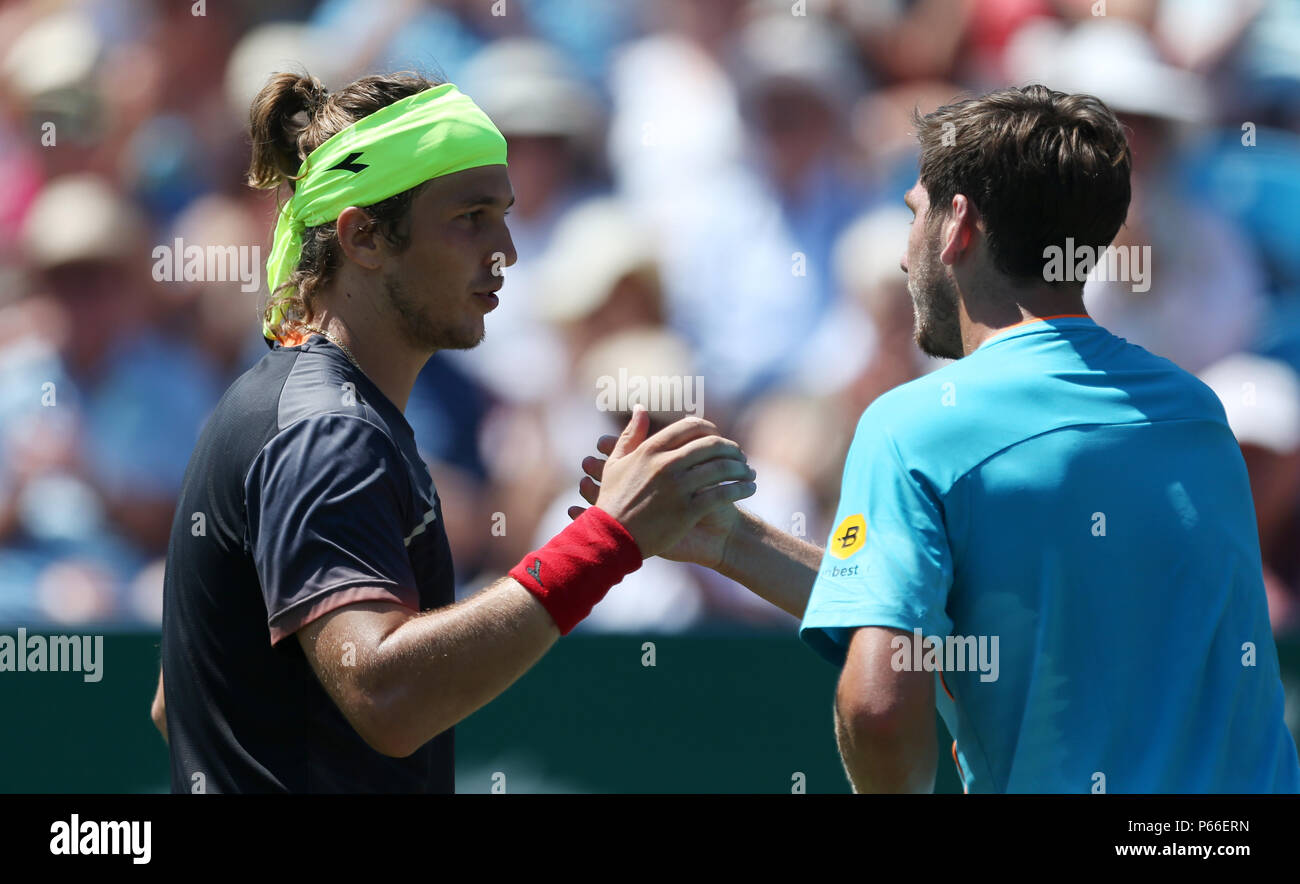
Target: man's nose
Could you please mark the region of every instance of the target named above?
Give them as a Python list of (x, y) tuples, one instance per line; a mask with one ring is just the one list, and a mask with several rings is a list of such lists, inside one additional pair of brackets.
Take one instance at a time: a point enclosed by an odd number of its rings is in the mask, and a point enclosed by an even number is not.
[(513, 240), (508, 228), (503, 223), (502, 230), (502, 239), (494, 253), (494, 263), (496, 263), (496, 256), (501, 256), (501, 266), (509, 267), (516, 263), (517, 259), (517, 254)]

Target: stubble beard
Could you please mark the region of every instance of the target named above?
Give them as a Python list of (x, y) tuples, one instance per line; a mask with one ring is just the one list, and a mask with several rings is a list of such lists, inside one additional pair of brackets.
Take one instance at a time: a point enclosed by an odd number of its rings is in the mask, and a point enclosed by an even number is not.
[(440, 325), (429, 317), (424, 305), (405, 291), (399, 280), (387, 275), (383, 281), (387, 299), (397, 320), (399, 333), (407, 344), (418, 350), (467, 350), (476, 347), (485, 338), (485, 326), (476, 330)]
[(909, 268), (908, 289), (913, 301), (915, 316), (915, 339), (919, 348), (928, 355), (943, 358), (957, 359), (964, 356), (960, 325), (957, 292), (951, 281), (942, 273), (936, 247), (929, 250), (924, 260)]

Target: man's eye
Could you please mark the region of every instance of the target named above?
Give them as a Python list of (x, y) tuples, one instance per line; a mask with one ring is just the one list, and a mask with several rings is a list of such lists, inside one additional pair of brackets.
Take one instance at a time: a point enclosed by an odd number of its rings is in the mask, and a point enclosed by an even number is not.
[(473, 210), (469, 212), (463, 213), (460, 217), (468, 219), (472, 221), (477, 220), (478, 217), (482, 215), (483, 210)]

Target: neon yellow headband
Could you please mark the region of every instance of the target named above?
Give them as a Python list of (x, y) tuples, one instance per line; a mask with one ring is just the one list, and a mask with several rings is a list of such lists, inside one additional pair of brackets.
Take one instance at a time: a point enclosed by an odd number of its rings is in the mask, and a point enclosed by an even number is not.
[(449, 82), (406, 97), (365, 117), (323, 142), (303, 161), (293, 196), (281, 209), (266, 267), (271, 301), (271, 315), (263, 324), (264, 336), (273, 341), (284, 316), (276, 289), (288, 280), (301, 258), (302, 230), (335, 220), (349, 206), (366, 207), (408, 190), (426, 180), (477, 167), (506, 164), (506, 141), (489, 118), (474, 102)]

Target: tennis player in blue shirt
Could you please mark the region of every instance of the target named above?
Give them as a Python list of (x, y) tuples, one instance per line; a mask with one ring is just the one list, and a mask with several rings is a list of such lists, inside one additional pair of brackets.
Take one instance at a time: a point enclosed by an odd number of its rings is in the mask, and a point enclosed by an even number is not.
[[(933, 723), (936, 705), (955, 739), (951, 754), (967, 792), (1300, 792), (1300, 761), (1283, 719), (1283, 691), (1268, 616), (1247, 471), (1218, 398), (1192, 375), (1095, 325), (1084, 309), (1081, 281), (1124, 222), (1130, 197), (1128, 143), (1114, 116), (1098, 99), (1030, 86), (949, 105), (919, 119), (920, 176), (905, 198), (915, 215), (905, 259), (920, 348), (956, 362), (881, 396), (862, 416), (846, 461), (835, 527), (821, 550), (735, 509), (704, 519), (668, 556), (711, 566), (802, 619), (801, 637), (842, 670), (835, 699), (836, 733), (846, 771), (856, 791), (932, 791), (939, 752)], [(592, 501), (601, 464), (589, 457), (582, 492)], [(1062, 259), (1079, 273), (1061, 273)]]

